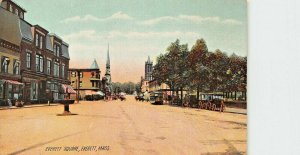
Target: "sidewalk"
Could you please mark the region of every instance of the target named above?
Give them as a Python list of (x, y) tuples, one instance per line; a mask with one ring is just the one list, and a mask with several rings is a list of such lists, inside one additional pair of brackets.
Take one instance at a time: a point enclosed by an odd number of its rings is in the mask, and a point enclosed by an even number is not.
[(6, 106), (0, 106), (0, 110), (5, 110), (16, 109), (29, 108), (42, 107), (57, 106), (61, 104), (57, 103), (51, 103), (50, 105), (46, 104), (37, 104), (25, 105), (22, 107), (10, 106), (12, 107)]
[(242, 114), (247, 115), (247, 109), (233, 108), (226, 107), (225, 112), (238, 114)]

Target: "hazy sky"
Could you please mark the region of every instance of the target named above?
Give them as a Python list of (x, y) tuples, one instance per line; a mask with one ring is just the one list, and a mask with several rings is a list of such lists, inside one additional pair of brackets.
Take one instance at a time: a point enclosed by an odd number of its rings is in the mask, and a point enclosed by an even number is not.
[(37, 24), (60, 36), (70, 45), (69, 49), (71, 58), (70, 62), (70, 66), (84, 68), (89, 67), (95, 58), (100, 66), (103, 77), (105, 69), (107, 46), (108, 42), (110, 46), (111, 67), (112, 81), (117, 82), (122, 82), (131, 81), (138, 82), (144, 74), (144, 64), (149, 55), (154, 60), (160, 53), (164, 53), (168, 45), (176, 40), (176, 38), (180, 39), (181, 43), (188, 43), (190, 49), (194, 44), (197, 38), (205, 38), (210, 51), (217, 49), (227, 52), (230, 56), (233, 52), (242, 56), (247, 56), (247, 5), (245, 0), (112, 0), (25, 0), (13, 0), (26, 9), (25, 19), (32, 24)]

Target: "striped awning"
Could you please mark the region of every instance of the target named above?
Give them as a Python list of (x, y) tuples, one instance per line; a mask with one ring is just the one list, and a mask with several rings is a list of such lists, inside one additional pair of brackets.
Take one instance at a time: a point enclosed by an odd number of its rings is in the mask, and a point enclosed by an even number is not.
[(62, 84), (63, 90), (64, 88), (64, 93), (69, 94), (76, 94), (76, 92), (72, 87), (72, 86), (64, 84)]
[(5, 80), (6, 83), (17, 85), (22, 85), (24, 84), (17, 81), (9, 80)]

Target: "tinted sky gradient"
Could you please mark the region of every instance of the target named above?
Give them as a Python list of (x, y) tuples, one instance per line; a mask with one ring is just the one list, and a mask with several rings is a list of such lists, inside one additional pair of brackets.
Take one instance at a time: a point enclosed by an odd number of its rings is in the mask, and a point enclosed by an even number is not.
[(33, 24), (38, 24), (48, 30), (57, 34), (70, 44), (69, 48), (71, 57), (70, 66), (73, 67), (88, 68), (92, 63), (95, 58), (100, 66), (103, 77), (105, 69), (107, 46), (108, 42), (110, 46), (111, 67), (112, 79), (115, 82), (124, 82), (129, 81), (138, 82), (144, 73), (144, 63), (149, 55), (154, 60), (160, 53), (164, 53), (168, 45), (176, 40), (176, 38), (180, 39), (181, 43), (188, 43), (190, 49), (198, 38), (205, 38), (210, 52), (219, 49), (230, 54), (235, 53), (242, 56), (247, 56), (247, 5), (245, 0), (137, 0), (66, 0), (13, 0), (26, 9), (25, 19)]

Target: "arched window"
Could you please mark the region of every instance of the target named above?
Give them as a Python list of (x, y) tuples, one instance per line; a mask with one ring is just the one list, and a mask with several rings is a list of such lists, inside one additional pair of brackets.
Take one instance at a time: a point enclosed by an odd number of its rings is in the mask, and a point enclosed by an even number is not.
[(2, 72), (7, 73), (8, 73), (8, 71), (9, 59), (5, 57), (2, 58), (2, 63), (1, 68)]

